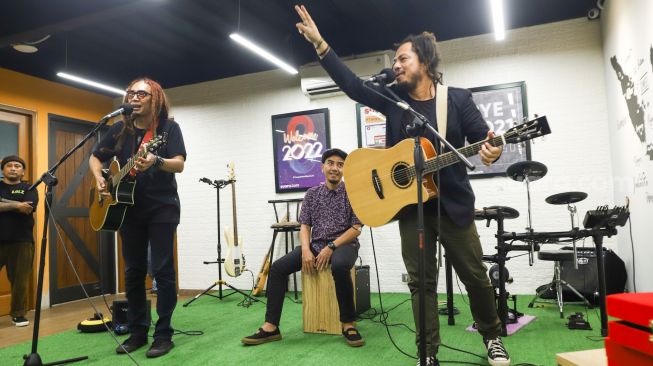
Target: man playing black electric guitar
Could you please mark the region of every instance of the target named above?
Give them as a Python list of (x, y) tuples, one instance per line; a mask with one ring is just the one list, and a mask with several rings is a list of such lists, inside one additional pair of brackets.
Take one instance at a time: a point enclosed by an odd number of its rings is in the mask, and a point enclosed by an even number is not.
[(357, 239), (361, 230), (361, 224), (351, 208), (342, 179), (344, 162), (348, 154), (339, 149), (330, 149), (322, 154), (322, 171), (326, 178), (325, 183), (309, 189), (304, 197), (299, 222), (301, 223), (300, 234), (301, 245), (272, 264), (269, 276), (267, 294), (268, 300), (265, 321), (255, 334), (242, 338), (241, 343), (248, 345), (255, 345), (282, 339), (279, 326), (284, 299), (288, 284), (288, 276), (293, 273), (302, 270), (312, 273), (324, 269), (330, 261), (334, 280), (344, 338), (351, 347), (363, 346), (364, 341), (354, 325), (356, 319), (353, 286), (350, 272), (357, 258), (360, 245)]

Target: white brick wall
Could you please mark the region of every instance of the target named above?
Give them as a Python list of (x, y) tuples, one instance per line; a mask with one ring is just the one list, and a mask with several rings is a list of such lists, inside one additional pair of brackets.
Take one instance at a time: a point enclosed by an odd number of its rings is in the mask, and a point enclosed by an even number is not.
[[(613, 174), (623, 184), (614, 184), (614, 195), (621, 205), (625, 202), (625, 196), (629, 196), (632, 225), (632, 238), (629, 234), (629, 225), (621, 229), (618, 238), (618, 246), (628, 269), (629, 288), (634, 291), (633, 278), (636, 277), (636, 291), (641, 292), (653, 292), (653, 267), (649, 265), (653, 254), (651, 217), (653, 217), (653, 205), (650, 182), (653, 175), (653, 162), (645, 155), (646, 147), (636, 136), (620, 84), (610, 62), (611, 57), (616, 56), (625, 73), (634, 79), (635, 93), (644, 108), (644, 117), (646, 125), (646, 141), (650, 143), (653, 124), (653, 115), (651, 107), (653, 103), (653, 92), (649, 86), (653, 73), (650, 56), (650, 51), (653, 46), (653, 26), (650, 21), (650, 16), (653, 12), (653, 2), (646, 0), (634, 0), (630, 1), (608, 1), (601, 17), (603, 45), (603, 60), (605, 64), (605, 73), (606, 93), (608, 102), (609, 130), (612, 144)], [(634, 184), (642, 176), (645, 181)]]
[[(238, 222), (239, 231), (244, 235), (244, 249), (249, 269), (257, 274), (273, 234), (269, 227), (274, 218), (268, 199), (301, 197), (302, 194), (275, 195), (270, 115), (325, 107), (330, 109), (331, 145), (349, 151), (357, 148), (355, 103), (344, 96), (311, 101), (301, 93), (298, 77), (288, 75), (281, 71), (271, 71), (171, 89), (167, 91), (173, 105), (173, 114), (182, 127), (188, 152), (186, 170), (178, 178), (182, 207), (182, 219), (179, 229), (179, 267), (180, 289), (198, 289), (207, 287), (217, 279), (217, 266), (204, 266), (201, 261), (216, 258), (215, 189), (197, 181), (201, 176), (219, 180), (227, 177), (226, 165), (230, 160), (236, 163)], [(497, 43), (490, 34), (441, 43), (445, 80), (448, 85), (471, 87), (519, 81), (526, 81), (529, 113), (547, 114), (553, 133), (533, 146), (533, 159), (547, 164), (550, 172), (545, 178), (532, 184), (534, 228), (538, 231), (567, 230), (570, 226), (566, 208), (544, 204), (544, 197), (564, 191), (579, 190), (589, 193), (589, 198), (577, 205), (582, 217), (585, 211), (600, 204), (611, 204), (613, 199), (599, 25), (580, 19), (509, 31), (505, 42)], [(521, 211), (521, 217), (506, 223), (506, 230), (521, 232), (526, 225), (526, 194), (524, 185), (502, 177), (471, 181), (477, 195), (477, 207), (501, 204), (513, 207)], [(393, 223), (374, 231), (382, 291), (408, 291), (401, 279), (404, 267), (401, 257), (397, 224)], [(552, 275), (552, 263), (539, 261), (531, 268), (524, 256), (507, 264), (516, 282), (508, 287), (512, 293), (529, 294), (539, 285), (548, 281)], [(364, 264), (371, 264), (372, 292), (377, 290), (369, 231), (366, 227), (361, 237), (361, 256)], [(221, 191), (222, 225), (231, 224), (231, 190)], [(493, 253), (495, 225), (488, 229), (479, 223), (485, 253)], [(251, 286), (249, 275), (227, 280), (241, 289)]]

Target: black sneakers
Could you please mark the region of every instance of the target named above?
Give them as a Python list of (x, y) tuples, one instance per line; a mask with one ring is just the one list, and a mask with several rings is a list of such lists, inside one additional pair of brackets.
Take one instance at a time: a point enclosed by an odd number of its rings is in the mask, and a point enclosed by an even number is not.
[(29, 325), (30, 321), (23, 316), (18, 316), (20, 317), (13, 317), (12, 320), (16, 327), (24, 327)]
[(365, 342), (360, 334), (357, 329), (352, 327), (346, 330), (343, 330), (342, 334), (349, 345), (353, 347), (358, 347), (363, 346)]
[(241, 342), (246, 345), (257, 345), (269, 342), (281, 340), (282, 338), (278, 327), (274, 332), (268, 332), (259, 327), (258, 331), (254, 334), (243, 338), (242, 337)]
[[(436, 358), (431, 356), (432, 357), (426, 357), (426, 366), (440, 366), (439, 362)], [(419, 358), (418, 359), (416, 366), (421, 366)]]
[(149, 343), (146, 337), (137, 337), (131, 336), (125, 340), (122, 345), (116, 348), (116, 353), (119, 354), (131, 353), (136, 350)]
[(483, 339), (487, 350), (488, 361), (490, 365), (495, 366), (510, 366), (510, 358), (502, 342), (500, 337), (493, 339)]
[(161, 356), (166, 354), (174, 347), (174, 343), (170, 340), (166, 339), (155, 339), (152, 345), (146, 353), (146, 357), (153, 358)]

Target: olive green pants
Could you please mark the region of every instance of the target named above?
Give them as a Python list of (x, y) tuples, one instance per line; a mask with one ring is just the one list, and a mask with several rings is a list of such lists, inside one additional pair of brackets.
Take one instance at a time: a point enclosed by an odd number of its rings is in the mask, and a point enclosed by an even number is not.
[(29, 280), (32, 274), (34, 251), (34, 244), (29, 242), (12, 242), (10, 243), (0, 243), (0, 270), (6, 266), (7, 268), (7, 276), (11, 284), (11, 308), (10, 312), (12, 317), (18, 317), (25, 316), (28, 310), (27, 303)]
[[(498, 337), (501, 331), (501, 324), (497, 314), (494, 292), (489, 280), (486, 267), (482, 261), (482, 248), (474, 221), (467, 227), (460, 227), (455, 224), (447, 217), (442, 215), (440, 225), (440, 239), (445, 251), (445, 254), (467, 290), (472, 315), (480, 333), (484, 338), (491, 339)], [(425, 215), (425, 263), (425, 316), (426, 348), (427, 356), (435, 356), (441, 343), (437, 307), (437, 281), (436, 236), (438, 232), (438, 217)], [(419, 283), (418, 270), (419, 252), (417, 230), (417, 211), (416, 209), (399, 220), (403, 259), (410, 278), (408, 284), (411, 293), (413, 314), (416, 328), (416, 342), (419, 349)]]

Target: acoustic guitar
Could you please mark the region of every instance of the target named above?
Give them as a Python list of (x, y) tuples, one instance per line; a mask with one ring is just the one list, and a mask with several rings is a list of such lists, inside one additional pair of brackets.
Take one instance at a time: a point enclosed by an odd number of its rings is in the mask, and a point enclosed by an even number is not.
[(240, 276), (245, 271), (245, 258), (242, 250), (243, 248), (242, 237), (238, 235), (237, 224), (236, 198), (235, 189), (235, 182), (234, 165), (233, 162), (228, 165), (229, 171), (229, 175), (228, 180), (231, 181), (232, 194), (233, 228), (225, 227), (224, 232), (228, 247), (227, 255), (224, 264), (225, 271), (229, 276), (236, 277)]
[(125, 165), (121, 168), (117, 158), (113, 160), (108, 169), (103, 169), (102, 173), (107, 183), (107, 189), (110, 194), (110, 197), (103, 196), (97, 189), (95, 184), (91, 187), (90, 194), (90, 199), (89, 216), (91, 227), (96, 231), (115, 231), (120, 228), (124, 220), (125, 213), (128, 207), (133, 206), (134, 202), (134, 190), (136, 185), (136, 181), (129, 174), (135, 163), (138, 158), (145, 157), (148, 153), (156, 151), (167, 142), (167, 133), (162, 134), (154, 137), (143, 145), (141, 149), (129, 159)]
[[(352, 151), (345, 160), (344, 173), (347, 194), (354, 212), (363, 224), (374, 227), (381, 226), (395, 219), (403, 208), (417, 203), (416, 173), (414, 163), (414, 140), (409, 138), (388, 149), (380, 149), (362, 148)], [(542, 116), (514, 127), (499, 136), (468, 145), (457, 150), (466, 157), (477, 155), (486, 141), (496, 147), (511, 143), (518, 143), (551, 133), (546, 117)], [(451, 151), (438, 156), (434, 147), (429, 140), (422, 138), (420, 142), (425, 158), (423, 202), (438, 196), (434, 173), (441, 169), (459, 162), (457, 156)], [(430, 197), (426, 188), (436, 193)]]

